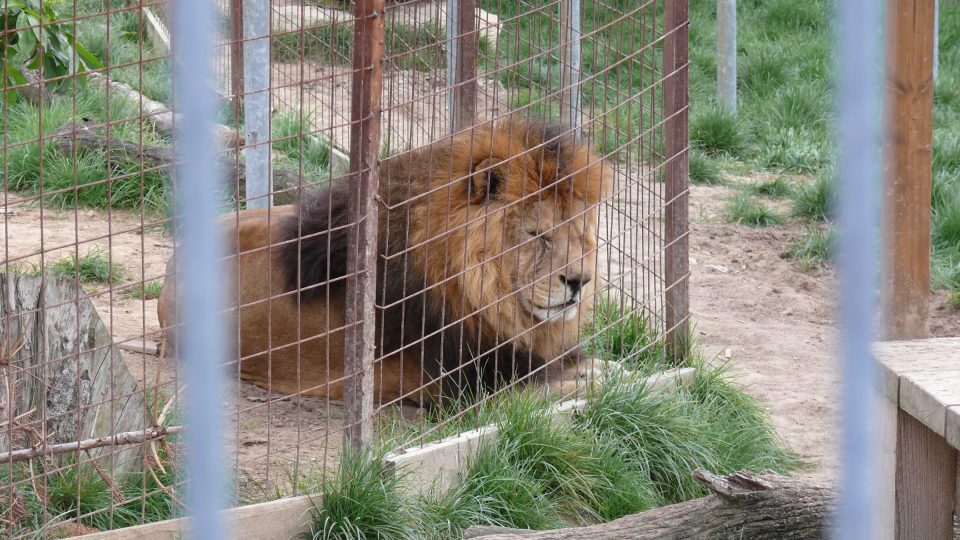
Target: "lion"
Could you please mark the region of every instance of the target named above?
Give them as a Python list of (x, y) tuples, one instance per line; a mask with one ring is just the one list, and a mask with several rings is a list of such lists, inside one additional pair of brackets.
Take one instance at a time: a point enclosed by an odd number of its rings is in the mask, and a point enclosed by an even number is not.
[[(606, 363), (584, 354), (577, 344), (586, 324), (591, 321), (596, 282), (597, 208), (612, 181), (604, 162), (559, 126), (514, 116), (484, 124), (432, 145), (384, 160), (379, 171), (374, 388), (378, 403), (410, 402), (423, 406), (450, 397), (492, 390), (519, 381), (536, 381), (566, 396), (605, 368)], [(229, 240), (231, 321), (238, 333), (239, 378), (280, 393), (343, 399), (345, 310), (347, 281), (349, 180), (342, 179), (317, 192), (298, 207), (294, 205), (241, 211), (221, 219)], [(169, 345), (175, 329), (175, 292), (165, 284), (157, 309)], [(168, 265), (168, 282), (174, 268), (173, 259)]]

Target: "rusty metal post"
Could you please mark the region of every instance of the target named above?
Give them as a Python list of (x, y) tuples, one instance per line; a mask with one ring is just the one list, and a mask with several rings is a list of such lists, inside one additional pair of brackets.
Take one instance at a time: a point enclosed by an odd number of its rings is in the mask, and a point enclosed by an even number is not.
[(375, 355), (375, 294), (378, 215), (375, 198), (378, 192), (382, 73), (385, 28), (384, 23), (384, 0), (357, 0), (354, 39), (351, 114), (350, 171), (351, 188), (348, 208), (353, 224), (348, 231), (347, 282), (345, 315), (344, 394), (345, 445), (357, 449), (373, 440), (373, 363)]
[(472, 126), (476, 117), (477, 87), (477, 62), (479, 47), (479, 34), (477, 30), (476, 0), (447, 0), (447, 33), (448, 45), (447, 63), (448, 83), (451, 87), (448, 100), (449, 111), (448, 120), (448, 128), (451, 133)]
[(887, 52), (886, 86), (887, 122), (885, 129), (884, 244), (882, 290), (883, 337), (887, 339), (912, 339), (926, 337), (928, 332), (930, 263), (930, 211), (932, 172), (933, 49), (934, 3), (928, 0), (890, 0), (887, 4), (886, 48)]
[(663, 58), (663, 104), (665, 123), (665, 152), (664, 219), (665, 223), (664, 238), (665, 247), (664, 268), (666, 341), (672, 355), (683, 356), (688, 345), (689, 289), (688, 251), (689, 247), (688, 212), (688, 77), (686, 64), (688, 60), (688, 0), (665, 2), (665, 36)]

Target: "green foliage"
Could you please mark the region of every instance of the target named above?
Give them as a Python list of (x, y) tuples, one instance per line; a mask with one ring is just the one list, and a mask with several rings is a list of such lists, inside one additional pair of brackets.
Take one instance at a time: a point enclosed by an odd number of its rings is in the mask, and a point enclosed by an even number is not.
[(783, 218), (773, 210), (765, 206), (753, 198), (744, 194), (736, 194), (730, 198), (726, 207), (725, 211), (727, 219), (733, 222), (754, 227), (761, 227), (778, 225), (783, 222)]
[(319, 135), (312, 133), (314, 129), (306, 117), (295, 111), (285, 111), (274, 115), (271, 126), (273, 150), (283, 156), (284, 160), (288, 162), (291, 167), (301, 170), (308, 179), (314, 182), (329, 180), (330, 175), (331, 145)]
[(809, 225), (802, 234), (791, 243), (783, 254), (784, 257), (798, 261), (802, 270), (806, 272), (815, 267), (821, 266), (825, 262), (834, 258), (837, 247), (837, 238), (833, 229), (829, 227), (823, 228), (813, 225)]
[[(58, 78), (80, 74), (91, 68), (102, 68), (101, 62), (76, 39), (70, 26), (59, 21), (63, 18), (53, 10), (57, 2), (38, 0), (6, 0), (0, 12), (0, 60), (0, 83), (5, 87), (28, 84), (24, 70), (40, 70), (44, 80)], [(69, 88), (71, 83), (68, 78), (54, 84), (57, 89)], [(17, 96), (11, 89), (3, 96), (10, 102)]]
[(721, 175), (720, 168), (714, 160), (701, 151), (696, 149), (691, 149), (688, 154), (689, 160), (689, 176), (691, 183), (705, 185), (717, 185), (725, 183)]
[(704, 106), (693, 113), (690, 119), (690, 144), (711, 156), (723, 155), (738, 156), (743, 152), (746, 146), (743, 131), (739, 124), (738, 117), (719, 105)]
[(663, 341), (657, 334), (644, 313), (620, 304), (610, 298), (602, 297), (596, 301), (594, 320), (584, 331), (584, 336), (590, 336), (583, 345), (585, 351), (604, 360), (620, 362), (631, 369), (647, 372), (667, 364)]
[(746, 192), (754, 195), (778, 198), (783, 198), (792, 195), (794, 191), (794, 186), (788, 179), (782, 176), (778, 176), (773, 179), (750, 184), (744, 187)]
[(819, 175), (811, 182), (800, 184), (793, 194), (791, 212), (794, 217), (810, 219), (816, 221), (824, 221), (829, 218), (835, 194), (835, 185), (831, 174), (824, 173)]
[(150, 300), (159, 298), (162, 292), (163, 282), (158, 280), (141, 283), (137, 283), (127, 291), (127, 296), (134, 299)]
[(111, 264), (107, 255), (99, 248), (95, 247), (79, 258), (75, 254), (61, 259), (52, 265), (51, 270), (53, 274), (70, 278), (78, 279), (83, 283), (116, 284), (122, 282), (124, 278), (125, 270), (122, 265), (115, 263)]
[(314, 509), (310, 537), (319, 540), (370, 538), (399, 539), (416, 539), (411, 526), (411, 516), (400, 490), (398, 476), (384, 474), (383, 452), (354, 452), (346, 451), (342, 454), (337, 473), (332, 480), (322, 486), (323, 498)]

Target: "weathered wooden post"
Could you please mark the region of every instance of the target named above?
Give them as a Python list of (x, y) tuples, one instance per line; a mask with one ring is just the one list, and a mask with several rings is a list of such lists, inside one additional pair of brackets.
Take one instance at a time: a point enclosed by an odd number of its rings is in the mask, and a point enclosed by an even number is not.
[(344, 361), (344, 427), (345, 443), (356, 450), (371, 441), (373, 433), (373, 365), (375, 354), (375, 308), (377, 209), (375, 203), (379, 183), (380, 109), (382, 82), (382, 61), (384, 46), (384, 0), (357, 0), (353, 60), (350, 158), (350, 178), (351, 186), (348, 211), (352, 224), (348, 232), (345, 350)]
[(688, 56), (688, 1), (665, 2), (664, 43), (663, 59), (664, 93), (663, 112), (665, 125), (664, 246), (665, 327), (667, 344), (673, 355), (684, 355), (687, 347), (689, 310), (689, 271), (688, 196), (689, 192), (688, 173), (688, 76), (686, 67)]

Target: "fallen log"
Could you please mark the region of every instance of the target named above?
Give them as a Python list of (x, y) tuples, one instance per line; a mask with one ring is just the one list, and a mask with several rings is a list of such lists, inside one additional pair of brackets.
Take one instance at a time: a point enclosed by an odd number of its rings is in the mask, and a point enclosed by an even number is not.
[(605, 523), (591, 526), (541, 531), (482, 526), (471, 527), (465, 532), (464, 539), (503, 540), (569, 540), (582, 538), (621, 540), (744, 538), (756, 539), (817, 539), (826, 537), (834, 494), (831, 489), (791, 479), (772, 473), (756, 474), (744, 471), (721, 477), (699, 468), (694, 474), (695, 479), (712, 492), (706, 497), (658, 508)]
[[(103, 126), (90, 120), (78, 123), (61, 126), (48, 140), (63, 154), (70, 156), (79, 151), (101, 151), (107, 153), (114, 160), (124, 160), (140, 163), (144, 169), (171, 169), (176, 163), (173, 148), (139, 144), (100, 134)], [(298, 170), (286, 167), (276, 167), (272, 168), (274, 198), (275, 204), (287, 204), (296, 202), (298, 190), (301, 184), (301, 176)], [(245, 192), (246, 171), (244, 163), (233, 151), (228, 150), (219, 154), (221, 170), (225, 171), (225, 188), (233, 192), (241, 194)], [(311, 183), (303, 179), (304, 186)]]

